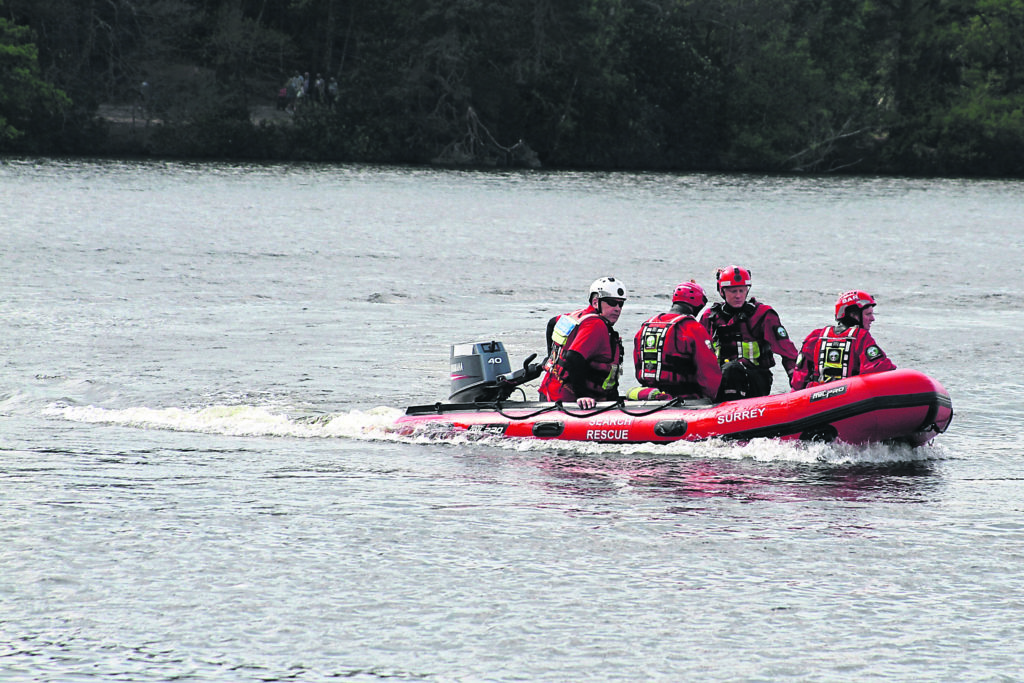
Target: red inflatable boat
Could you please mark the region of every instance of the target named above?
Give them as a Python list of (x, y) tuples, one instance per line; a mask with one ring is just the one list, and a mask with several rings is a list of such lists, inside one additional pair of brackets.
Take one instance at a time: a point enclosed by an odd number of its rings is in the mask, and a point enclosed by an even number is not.
[(853, 444), (876, 442), (902, 442), (918, 447), (946, 430), (952, 419), (952, 401), (942, 385), (919, 371), (901, 370), (858, 376), (799, 391), (714, 404), (707, 402), (607, 402), (587, 411), (570, 404), (505, 400), (518, 385), (535, 377), (540, 369), (527, 360), (522, 371), (507, 372), (507, 357), (500, 342), (453, 346), (451, 402), (410, 407), (394, 426), (399, 433), (444, 435), (461, 433), (539, 439), (554, 439), (610, 443), (693, 441), (717, 438), (745, 441), (756, 438), (791, 440), (840, 441)]

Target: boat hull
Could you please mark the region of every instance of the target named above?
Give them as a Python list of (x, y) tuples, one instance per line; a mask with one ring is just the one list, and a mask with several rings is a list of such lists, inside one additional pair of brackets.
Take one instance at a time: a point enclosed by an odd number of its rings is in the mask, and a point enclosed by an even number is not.
[(463, 433), (520, 438), (618, 443), (697, 441), (717, 438), (746, 441), (756, 438), (791, 440), (841, 441), (846, 443), (901, 442), (919, 447), (947, 429), (952, 419), (952, 401), (943, 386), (925, 374), (912, 370), (895, 370), (889, 372), (863, 375), (803, 390), (716, 404), (696, 403), (678, 406), (655, 402), (600, 403), (592, 410), (541, 402), (518, 402), (463, 404), (438, 404), (411, 407), (394, 424), (400, 434), (432, 433), (451, 434)]

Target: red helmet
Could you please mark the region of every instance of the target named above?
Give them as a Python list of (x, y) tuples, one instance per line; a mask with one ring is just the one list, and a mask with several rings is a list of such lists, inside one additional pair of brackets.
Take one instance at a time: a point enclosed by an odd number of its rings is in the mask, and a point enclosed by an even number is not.
[(835, 310), (835, 319), (838, 321), (843, 319), (848, 309), (852, 307), (860, 310), (866, 307), (876, 305), (876, 302), (872, 296), (866, 292), (858, 290), (846, 292), (840, 295), (836, 303)]
[(675, 289), (671, 299), (673, 303), (681, 302), (692, 306), (696, 309), (702, 308), (707, 302), (707, 298), (705, 292), (701, 286), (692, 280), (679, 284)]
[(751, 273), (749, 270), (733, 265), (720, 269), (716, 272), (717, 288), (721, 295), (723, 287), (741, 286), (747, 286), (751, 285)]

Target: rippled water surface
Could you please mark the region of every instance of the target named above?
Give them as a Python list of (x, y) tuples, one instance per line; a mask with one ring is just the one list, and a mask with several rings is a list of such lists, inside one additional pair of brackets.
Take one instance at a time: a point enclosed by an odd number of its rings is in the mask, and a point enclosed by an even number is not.
[[(1018, 680), (1024, 670), (1024, 469), (1021, 465), (1024, 391), (1019, 377), (1024, 183), (1005, 181), (574, 173), (485, 173), (364, 167), (55, 161), (0, 159), (0, 480), (0, 679), (29, 681), (518, 680)], [(400, 438), (387, 427), (406, 405), (446, 398), (449, 343), (501, 338), (516, 363), (542, 348), (546, 318), (580, 305), (593, 278), (615, 274), (631, 288), (619, 328), (630, 337), (643, 319), (665, 307), (675, 282), (693, 277), (711, 290), (715, 268), (735, 262), (753, 269), (755, 296), (772, 304), (797, 339), (826, 321), (837, 291), (862, 287), (880, 299), (873, 333), (897, 364), (926, 372), (948, 388), (956, 411), (951, 429), (924, 448), (719, 443), (614, 446)]]

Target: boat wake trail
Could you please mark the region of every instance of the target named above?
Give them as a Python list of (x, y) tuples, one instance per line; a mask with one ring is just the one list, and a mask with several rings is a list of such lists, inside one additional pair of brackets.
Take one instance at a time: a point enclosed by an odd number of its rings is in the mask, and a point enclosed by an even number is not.
[(47, 407), (44, 412), (47, 416), (85, 423), (118, 425), (138, 428), (213, 434), (232, 436), (318, 438), (346, 438), (370, 440), (402, 440), (399, 436), (390, 432), (389, 427), (402, 412), (394, 408), (380, 407), (365, 411), (354, 410), (346, 413), (292, 416), (257, 406), (241, 405), (220, 405), (192, 408), (159, 408), (137, 407), (122, 409), (113, 409), (91, 406), (64, 406), (55, 404)]
[(51, 403), (43, 412), (48, 417), (82, 423), (114, 425), (137, 428), (245, 437), (338, 438), (365, 441), (387, 441), (413, 444), (458, 445), (470, 444), (518, 452), (550, 452), (595, 457), (617, 456), (638, 457), (690, 457), (771, 462), (823, 463), (832, 465), (871, 464), (941, 460), (949, 457), (942, 445), (933, 443), (916, 449), (901, 445), (879, 444), (858, 445), (754, 439), (746, 442), (716, 440), (689, 442), (616, 444), (494, 437), (474, 433), (431, 430), (400, 434), (393, 423), (404, 412), (397, 408), (383, 406), (365, 410), (307, 415), (290, 415), (281, 410), (249, 405), (218, 405), (190, 408), (159, 408), (137, 407), (114, 409), (92, 406), (72, 406)]

